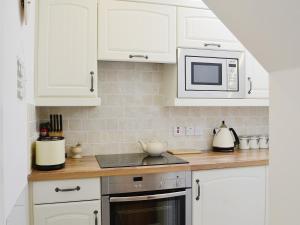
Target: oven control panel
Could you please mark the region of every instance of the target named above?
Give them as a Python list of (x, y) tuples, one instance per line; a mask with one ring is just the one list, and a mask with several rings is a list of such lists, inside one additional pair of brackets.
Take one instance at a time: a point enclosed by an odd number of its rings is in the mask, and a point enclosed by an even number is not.
[(168, 189), (187, 188), (191, 187), (191, 171), (182, 171), (178, 172), (167, 173), (155, 174), (149, 174), (126, 176), (121, 176), (101, 177), (101, 191), (102, 195), (111, 194), (125, 193), (146, 191), (163, 190)]

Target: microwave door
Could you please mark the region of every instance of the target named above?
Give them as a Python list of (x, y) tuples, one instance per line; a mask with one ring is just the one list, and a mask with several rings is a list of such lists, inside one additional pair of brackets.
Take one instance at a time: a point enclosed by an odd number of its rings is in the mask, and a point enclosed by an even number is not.
[(227, 91), (227, 63), (226, 59), (218, 58), (193, 57), (192, 57), (186, 57), (185, 68), (186, 69), (185, 74), (186, 91)]

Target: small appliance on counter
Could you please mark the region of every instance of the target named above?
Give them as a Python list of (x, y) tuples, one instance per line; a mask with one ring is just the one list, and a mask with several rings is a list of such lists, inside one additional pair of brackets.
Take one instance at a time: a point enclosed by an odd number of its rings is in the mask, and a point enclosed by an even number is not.
[(38, 170), (48, 171), (49, 170), (55, 170), (59, 169), (64, 168), (65, 164), (65, 140), (63, 136), (63, 130), (62, 115), (50, 115), (50, 122), (41, 124), (40, 129), (40, 136), (36, 142), (35, 163), (34, 167)]
[(234, 147), (238, 145), (239, 144), (239, 140), (238, 136), (233, 128), (227, 128), (226, 124), (225, 126), (225, 121), (222, 121), (222, 125), (218, 128), (213, 130), (214, 135), (213, 140), (213, 151), (220, 152), (232, 152), (234, 151)]

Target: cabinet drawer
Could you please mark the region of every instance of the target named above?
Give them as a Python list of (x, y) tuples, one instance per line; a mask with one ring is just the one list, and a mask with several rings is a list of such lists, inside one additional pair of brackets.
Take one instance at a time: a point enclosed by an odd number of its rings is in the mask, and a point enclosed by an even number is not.
[(52, 203), (59, 202), (67, 202), (74, 201), (91, 200), (100, 199), (100, 178), (94, 178), (92, 179), (87, 179), (65, 180), (46, 181), (36, 182), (33, 183), (33, 203), (36, 204)]

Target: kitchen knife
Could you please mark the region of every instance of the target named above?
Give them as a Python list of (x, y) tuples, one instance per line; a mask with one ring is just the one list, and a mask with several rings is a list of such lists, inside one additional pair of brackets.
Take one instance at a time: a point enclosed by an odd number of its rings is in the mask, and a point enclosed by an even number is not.
[(51, 113), (50, 116), (50, 132), (53, 132), (53, 117)]
[(63, 132), (63, 126), (62, 115), (60, 113), (60, 132)]
[(53, 118), (53, 132), (56, 132), (56, 117), (54, 113)]
[(59, 117), (57, 113), (56, 116), (56, 132), (59, 132)]

